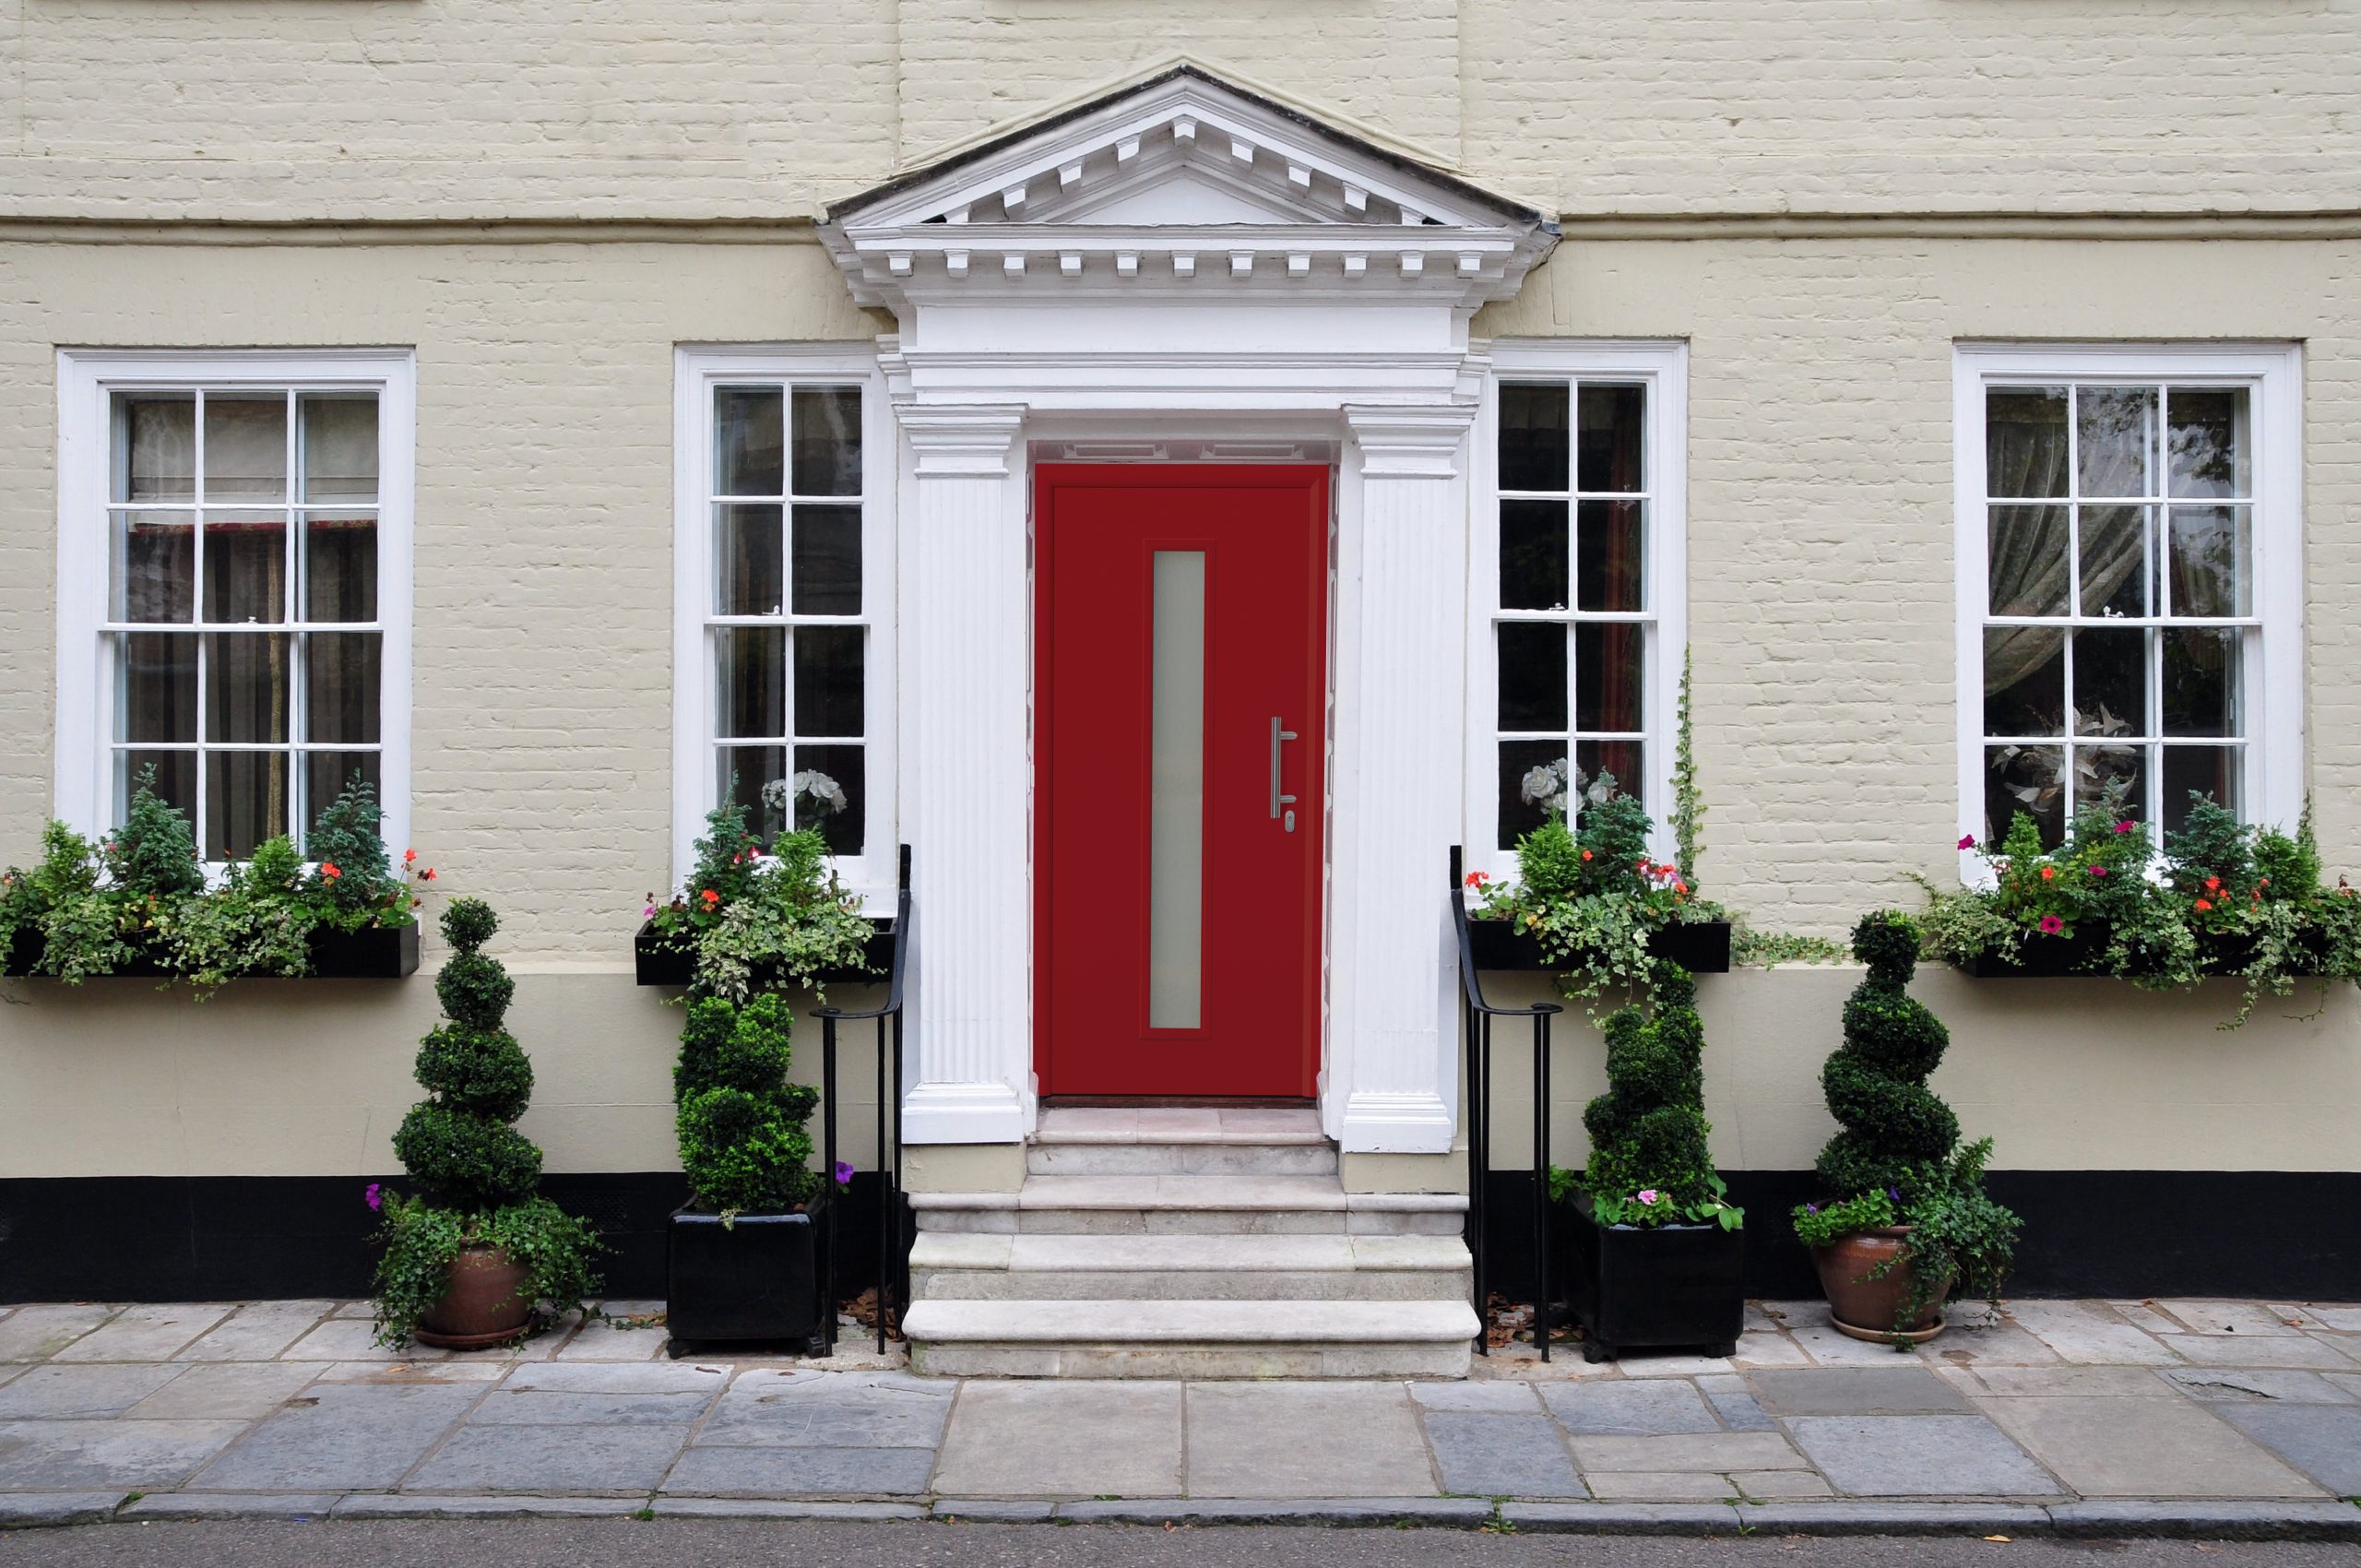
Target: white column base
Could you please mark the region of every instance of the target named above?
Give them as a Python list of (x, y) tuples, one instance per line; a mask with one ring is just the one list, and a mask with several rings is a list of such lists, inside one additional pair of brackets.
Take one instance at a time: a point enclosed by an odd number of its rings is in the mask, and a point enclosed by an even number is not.
[(902, 1139), (908, 1144), (970, 1144), (1022, 1142), (1031, 1124), (1026, 1104), (1015, 1089), (1004, 1083), (920, 1083), (908, 1093), (902, 1105)]
[(1362, 1091), (1347, 1096), (1337, 1134), (1339, 1146), (1345, 1153), (1394, 1153), (1444, 1154), (1453, 1150), (1455, 1134), (1455, 1111), (1439, 1093)]

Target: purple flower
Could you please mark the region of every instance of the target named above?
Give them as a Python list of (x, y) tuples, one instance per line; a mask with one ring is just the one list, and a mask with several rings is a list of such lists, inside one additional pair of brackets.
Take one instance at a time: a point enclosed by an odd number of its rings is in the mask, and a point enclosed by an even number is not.
[(1976, 843), (1973, 835), (1963, 836), (1958, 843), (1957, 848), (1962, 850), (1974, 849)]
[(644, 918), (652, 919), (657, 911), (656, 906), (651, 902), (646, 906), (643, 912)]
[(1815, 1203), (1809, 1203), (1805, 1206), (1808, 1215), (1817, 1215), (1820, 1211), (1819, 1206)]
[(838, 1186), (848, 1186), (854, 1174), (855, 1168), (848, 1161), (838, 1160), (834, 1167), (834, 1178)]
[(364, 1200), (373, 1212), (382, 1208), (382, 1193), (381, 1184), (373, 1182), (364, 1189)]
[(1890, 1186), (1887, 1190), (1887, 1194), (1890, 1200), (1897, 1203), (1901, 1200), (1897, 1187)]

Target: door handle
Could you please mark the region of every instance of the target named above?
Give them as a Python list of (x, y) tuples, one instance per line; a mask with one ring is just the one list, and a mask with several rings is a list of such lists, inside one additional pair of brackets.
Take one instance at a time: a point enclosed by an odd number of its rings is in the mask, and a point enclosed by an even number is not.
[(1285, 831), (1291, 833), (1295, 830), (1295, 812), (1282, 809), (1297, 802), (1296, 795), (1282, 792), (1282, 742), (1299, 739), (1298, 733), (1283, 729), (1281, 718), (1275, 716), (1270, 719), (1270, 819), (1284, 820)]

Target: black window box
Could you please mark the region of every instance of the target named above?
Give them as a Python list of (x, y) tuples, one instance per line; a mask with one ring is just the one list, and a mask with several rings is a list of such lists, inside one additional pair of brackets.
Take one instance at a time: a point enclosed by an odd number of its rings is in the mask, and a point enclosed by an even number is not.
[[(420, 967), (420, 926), (414, 921), (399, 927), (366, 927), (357, 931), (314, 930), (310, 939), (312, 973), (302, 977), (253, 976), (243, 979), (400, 979), (415, 972)], [(0, 976), (34, 977), (45, 952), (45, 940), (37, 931), (19, 931), (13, 935)], [(168, 980), (172, 976), (154, 958), (142, 955), (98, 978)]]
[(738, 1213), (726, 1225), (722, 1216), (682, 1208), (671, 1213), (668, 1228), (667, 1324), (675, 1358), (707, 1344), (795, 1341), (813, 1354), (826, 1355), (818, 1285), (814, 1217), (809, 1213)]
[[(1993, 953), (1980, 954), (1959, 967), (1973, 979), (2083, 978), (2121, 979), (2103, 968), (2113, 930), (2107, 921), (2080, 921), (2071, 936), (2029, 932), (2019, 944), (2019, 963)], [(2207, 972), (2235, 978), (2253, 958), (2254, 945), (2250, 937), (2199, 935), (2199, 959)], [(2314, 953), (2315, 963), (2291, 971), (2299, 975), (2317, 974), (2324, 953)]]
[[(643, 923), (635, 938), (635, 974), (637, 986), (687, 987), (694, 980), (694, 950), (683, 942), (656, 934), (652, 921)], [(894, 941), (890, 920), (872, 920), (872, 933), (864, 945), (867, 971), (846, 968), (822, 970), (814, 978), (823, 984), (884, 983), (891, 966)], [(796, 985), (776, 966), (757, 966), (754, 978), (757, 990), (792, 989)]]
[(1608, 1360), (1630, 1348), (1693, 1347), (1714, 1355), (1732, 1354), (1744, 1323), (1744, 1232), (1710, 1225), (1677, 1225), (1650, 1228), (1599, 1225), (1585, 1194), (1553, 1206), (1552, 1247), (1559, 1262), (1565, 1299), (1586, 1336), (1583, 1351), (1587, 1361)]
[[(1726, 973), (1730, 970), (1731, 926), (1727, 921), (1675, 923), (1652, 934), (1649, 953), (1656, 959), (1676, 962), (1693, 973)], [(1504, 920), (1470, 918), (1468, 928), (1477, 969), (1491, 971), (1556, 972), (1569, 967), (1545, 959), (1537, 938)]]

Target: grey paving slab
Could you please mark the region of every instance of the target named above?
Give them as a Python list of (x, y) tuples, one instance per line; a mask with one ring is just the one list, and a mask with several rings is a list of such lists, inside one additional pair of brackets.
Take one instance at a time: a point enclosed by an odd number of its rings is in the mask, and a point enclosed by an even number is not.
[(554, 1360), (561, 1362), (638, 1362), (653, 1360), (664, 1353), (669, 1338), (665, 1329), (654, 1325), (628, 1327), (596, 1320), (584, 1324), (579, 1331), (555, 1351)]
[(2162, 1373), (2166, 1382), (2201, 1402), (2219, 1404), (2269, 1402), (2316, 1404), (2353, 1403), (2355, 1396), (2319, 1372), (2290, 1369), (2210, 1368), (2206, 1369), (2168, 1369)]
[(2222, 1300), (2158, 1300), (2153, 1306), (2198, 1334), (2292, 1336), (2301, 1332), (2301, 1324), (2291, 1323), (2262, 1301)]
[(919, 1495), (927, 1492), (936, 1456), (933, 1448), (837, 1448), (739, 1447), (694, 1447), (683, 1453), (662, 1485), (662, 1494), (752, 1497), (802, 1495), (845, 1497)]
[(1924, 1366), (1905, 1364), (1880, 1368), (1859, 1367), (1754, 1371), (1747, 1376), (1764, 1409), (1774, 1416), (1796, 1416), (1928, 1412), (1968, 1412), (1971, 1408), (1959, 1393)]
[(1839, 1492), (1858, 1496), (2048, 1496), (2059, 1493), (2059, 1485), (1991, 1422), (1977, 1415), (1931, 1415), (1804, 1416), (1787, 1420), (1787, 1429), (1810, 1461)]
[(661, 1424), (469, 1424), (457, 1431), (403, 1482), (404, 1491), (648, 1494), (662, 1481), (687, 1441), (685, 1422)]
[(1509, 1415), (1537, 1414), (1543, 1408), (1532, 1384), (1508, 1380), (1414, 1383), (1407, 1385), (1413, 1400), (1428, 1410)]
[(1979, 1400), (1981, 1408), (2077, 1493), (2086, 1497), (2296, 1497), (2318, 1495), (2311, 1484), (2203, 1408), (2183, 1398), (2146, 1399), (2025, 1396)]
[(2361, 1511), (2343, 1502), (2165, 1501), (2081, 1501), (2053, 1505), (2048, 1511), (2054, 1530), (2076, 1538), (2170, 1537), (2213, 1540), (2234, 1539), (2361, 1539)]
[(436, 1384), (481, 1385), (498, 1383), (512, 1371), (507, 1363), (492, 1360), (425, 1361), (420, 1362), (390, 1360), (344, 1362), (303, 1362), (319, 1368), (319, 1381), (326, 1383), (365, 1383), (386, 1387)]
[(684, 1442), (687, 1429), (714, 1403), (715, 1393), (659, 1393), (619, 1394), (517, 1389), (506, 1384), (492, 1389), (469, 1417), (470, 1425), (629, 1425), (670, 1426), (681, 1430)]
[(943, 1495), (991, 1497), (1173, 1497), (1185, 1492), (1182, 1386), (1168, 1383), (970, 1383), (963, 1387), (943, 1439), (934, 1490)]
[(63, 1365), (53, 1363), (36, 1367), (0, 1387), (0, 1420), (98, 1418), (118, 1415), (157, 1392), (182, 1373), (183, 1368), (168, 1364)]
[(1804, 1467), (1806, 1462), (1778, 1432), (1715, 1432), (1644, 1436), (1576, 1434), (1572, 1441), (1578, 1467), (1588, 1479), (1602, 1471), (1646, 1472), (1765, 1470)]
[(646, 1364), (574, 1363), (560, 1360), (518, 1366), (506, 1374), (504, 1386), (506, 1390), (601, 1394), (718, 1394), (730, 1384), (732, 1375), (730, 1362), (661, 1361)]
[(1773, 1422), (1743, 1378), (1734, 1374), (1720, 1374), (1697, 1379), (1699, 1390), (1729, 1430), (1742, 1431), (1762, 1431), (1775, 1430)]
[(1818, 1365), (1879, 1367), (1912, 1364), (1910, 1353), (1885, 1344), (1857, 1340), (1839, 1332), (1824, 1319), (1824, 1309), (1821, 1322), (1789, 1326), (1790, 1336)]
[(60, 1526), (101, 1521), (111, 1515), (124, 1496), (119, 1491), (0, 1493), (0, 1528)]
[(1916, 1359), (1932, 1363), (1959, 1366), (2000, 1365), (2045, 1366), (2063, 1364), (2061, 1354), (2027, 1330), (2004, 1317), (1972, 1321), (1954, 1320), (1944, 1334), (1916, 1349)]
[(1742, 1520), (1739, 1509), (1726, 1503), (1570, 1503), (1518, 1502), (1502, 1504), (1499, 1513), (1502, 1521), (1519, 1531), (1533, 1533), (1697, 1535), (1736, 1535)]
[(481, 1384), (386, 1384), (319, 1383), (244, 1436), (205, 1470), (201, 1485), (208, 1491), (259, 1491), (378, 1490), (395, 1487), (484, 1393)]
[(1269, 1498), (1325, 1496), (1389, 1497), (1433, 1496), (1440, 1489), (1432, 1462), (1402, 1384), (1192, 1384), (1187, 1388), (1188, 1451), (1187, 1493), (1193, 1497)]
[(1741, 1367), (1781, 1366), (1804, 1366), (1813, 1364), (1809, 1355), (1782, 1331), (1750, 1328), (1741, 1334), (1733, 1360)]
[(205, 1520), (265, 1517), (287, 1519), (326, 1518), (340, 1494), (333, 1492), (277, 1494), (271, 1493), (210, 1493), (180, 1491), (151, 1494), (122, 1507), (118, 1516), (129, 1520)]
[(310, 1384), (318, 1369), (316, 1363), (261, 1362), (211, 1362), (188, 1366), (181, 1374), (129, 1408), (127, 1415), (134, 1419), (213, 1419), (249, 1421), (263, 1418)]
[(2361, 1336), (2361, 1305), (2320, 1303), (2305, 1303), (2299, 1310), (2300, 1314), (2324, 1329)]
[(2214, 1411), (2224, 1420), (2331, 1492), (2343, 1497), (2361, 1497), (2361, 1405), (2318, 1405), (2288, 1404), (2227, 1406)]
[(1728, 1477), (1736, 1492), (1744, 1499), (1782, 1500), (1822, 1498), (1833, 1496), (1833, 1490), (1825, 1479), (1809, 1470), (1735, 1471)]
[(1546, 1408), (1571, 1431), (1580, 1435), (1646, 1435), (1718, 1431), (1722, 1425), (1694, 1384), (1685, 1381), (1643, 1381), (1543, 1384), (1539, 1392)]
[(434, 1361), (447, 1359), (450, 1353), (412, 1346), (396, 1351), (376, 1345), (374, 1324), (369, 1319), (338, 1315), (322, 1323), (280, 1353), (287, 1359), (334, 1361)]
[(2126, 1364), (2044, 1368), (1981, 1367), (1964, 1372), (1973, 1391), (2001, 1396), (2049, 1395), (2137, 1397), (2164, 1397), (2176, 1392), (2161, 1374), (2168, 1369)]
[(2069, 1362), (2078, 1364), (2178, 1364), (2178, 1359), (2142, 1326), (2128, 1321), (2114, 1309), (2096, 1303), (2071, 1301), (2017, 1301), (2007, 1310), (2011, 1320)]
[(317, 1325), (338, 1305), (330, 1300), (259, 1301), (245, 1304), (178, 1352), (177, 1360), (213, 1361), (255, 1361), (273, 1359)]
[(1734, 1358), (1664, 1352), (1632, 1351), (1621, 1355), (1616, 1363), (1625, 1378), (1639, 1379), (1672, 1377), (1687, 1378), (1731, 1372), (1737, 1369)]
[(51, 1357), (106, 1322), (116, 1309), (95, 1302), (23, 1305), (0, 1322), (0, 1361), (38, 1361)]
[(777, 1377), (747, 1374), (730, 1385), (698, 1434), (700, 1444), (896, 1448), (933, 1447), (941, 1443), (953, 1405), (953, 1384), (913, 1386), (905, 1382), (877, 1383), (833, 1375)]
[(1709, 1471), (1681, 1472), (1594, 1472), (1588, 1478), (1591, 1491), (1598, 1500), (1609, 1502), (1731, 1502), (1737, 1500), (1740, 1491), (1726, 1475)]
[(1556, 1424), (1542, 1414), (1507, 1415), (1429, 1410), (1423, 1420), (1444, 1492), (1474, 1496), (1578, 1497), (1587, 1495)]
[(228, 1316), (231, 1309), (228, 1304), (151, 1303), (127, 1306), (108, 1322), (54, 1353), (53, 1360), (60, 1362), (105, 1361), (150, 1361), (169, 1359)]
[(2247, 1335), (2242, 1334), (2158, 1336), (2158, 1340), (2187, 1361), (2196, 1365), (2260, 1368), (2282, 1367), (2318, 1370), (2351, 1371), (2357, 1363), (2341, 1349), (2310, 1336), (2292, 1333), (2280, 1336)]
[(76, 1490), (111, 1486), (124, 1490), (156, 1490), (177, 1486), (238, 1435), (243, 1423), (221, 1421), (138, 1421), (97, 1420), (0, 1422), (0, 1490)]

